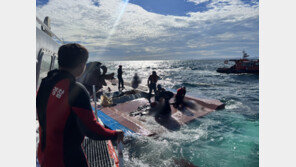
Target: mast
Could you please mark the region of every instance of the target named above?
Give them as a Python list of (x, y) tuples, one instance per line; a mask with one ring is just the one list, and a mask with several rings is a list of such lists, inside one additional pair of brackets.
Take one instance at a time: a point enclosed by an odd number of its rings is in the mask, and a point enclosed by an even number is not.
[(250, 56), (243, 50), (242, 53), (243, 51), (243, 59), (247, 58), (248, 57)]

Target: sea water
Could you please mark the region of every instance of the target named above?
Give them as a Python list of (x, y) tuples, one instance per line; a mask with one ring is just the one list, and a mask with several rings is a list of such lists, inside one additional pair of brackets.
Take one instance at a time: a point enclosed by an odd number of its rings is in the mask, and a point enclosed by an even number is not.
[(189, 162), (200, 167), (226, 167), (259, 166), (259, 76), (250, 74), (223, 74), (215, 72), (217, 68), (225, 66), (222, 60), (189, 60), (179, 61), (123, 61), (101, 62), (108, 67), (108, 73), (115, 72), (116, 76), (118, 65), (123, 65), (123, 79), (130, 82), (135, 72), (142, 80), (142, 84), (147, 86), (147, 79), (154, 69), (161, 78), (159, 84), (168, 89), (175, 92), (179, 87), (185, 86), (189, 95), (202, 98), (211, 99), (217, 99), (226, 104), (225, 109), (213, 112), (186, 125), (181, 127), (179, 131), (172, 131), (162, 134), (156, 138), (146, 137), (135, 137), (127, 140), (124, 146), (124, 158), (126, 166), (154, 166), (158, 167), (165, 166), (175, 166), (174, 164), (181, 160)]

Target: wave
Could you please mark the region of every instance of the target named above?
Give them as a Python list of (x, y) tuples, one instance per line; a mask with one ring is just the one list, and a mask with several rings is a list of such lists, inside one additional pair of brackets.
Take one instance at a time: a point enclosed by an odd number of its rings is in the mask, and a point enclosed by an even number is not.
[(192, 88), (199, 87), (209, 87), (214, 86), (214, 85), (206, 83), (197, 83), (199, 82), (194, 83), (188, 82), (183, 82), (185, 83), (178, 84), (173, 86), (173, 88), (177, 89), (178, 88), (179, 88), (183, 86), (188, 87), (194, 87)]

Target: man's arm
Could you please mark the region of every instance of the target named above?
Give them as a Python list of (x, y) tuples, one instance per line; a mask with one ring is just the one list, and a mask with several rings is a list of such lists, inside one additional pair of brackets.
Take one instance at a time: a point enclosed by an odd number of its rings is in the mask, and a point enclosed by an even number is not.
[(83, 109), (82, 108), (72, 107), (72, 109), (77, 116), (77, 122), (79, 127), (83, 134), (89, 137), (90, 138), (97, 140), (110, 140), (117, 139), (117, 135), (116, 131), (110, 130), (105, 128), (97, 122), (97, 121), (92, 111)]
[(77, 117), (77, 123), (81, 130), (83, 134), (93, 139), (100, 140), (116, 139), (119, 134), (119, 132), (112, 130), (107, 129), (98, 123), (92, 111), (92, 108), (90, 102), (90, 98), (88, 93), (85, 88), (85, 87), (80, 84), (76, 83), (71, 90), (69, 96), (69, 101), (72, 110)]

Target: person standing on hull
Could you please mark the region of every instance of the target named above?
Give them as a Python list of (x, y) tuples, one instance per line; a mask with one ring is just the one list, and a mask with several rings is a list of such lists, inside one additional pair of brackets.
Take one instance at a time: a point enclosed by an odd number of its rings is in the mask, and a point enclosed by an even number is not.
[(177, 89), (177, 93), (175, 97), (175, 101), (174, 106), (176, 108), (183, 107), (184, 105), (184, 98), (186, 94), (186, 87), (182, 86), (181, 88)]
[(133, 78), (131, 84), (132, 82), (132, 88), (134, 89), (138, 88), (138, 87), (141, 82), (141, 80), (137, 74), (136, 72)]
[(122, 65), (119, 65), (118, 72), (117, 70), (118, 76), (118, 90), (120, 90), (120, 88), (124, 89), (125, 87), (124, 86), (124, 82), (122, 76), (123, 72), (122, 69)]
[(157, 75), (156, 71), (152, 71), (152, 75), (150, 75), (148, 79), (147, 84), (149, 88), (149, 92), (148, 99), (149, 103), (151, 102), (150, 97), (151, 99), (152, 91), (153, 90), (155, 95), (156, 91), (156, 87), (157, 81), (161, 78)]
[(41, 166), (52, 167), (62, 166), (69, 167), (89, 167), (85, 154), (81, 146), (85, 136), (95, 140), (115, 140), (122, 141), (124, 134), (121, 130), (110, 130), (105, 128), (97, 122), (90, 103), (90, 98), (89, 94), (84, 86), (76, 81), (76, 78), (82, 74), (85, 69), (85, 65), (88, 58), (88, 51), (82, 46), (78, 44), (68, 44), (60, 46), (58, 53), (58, 60), (59, 68), (48, 72), (47, 77), (43, 79), (39, 88), (36, 99), (36, 105), (39, 124), (39, 141), (37, 154), (38, 160)]

